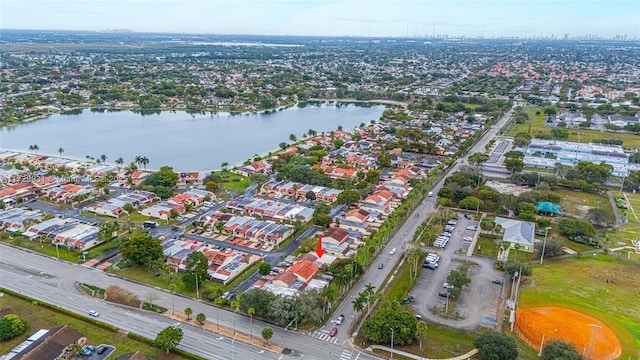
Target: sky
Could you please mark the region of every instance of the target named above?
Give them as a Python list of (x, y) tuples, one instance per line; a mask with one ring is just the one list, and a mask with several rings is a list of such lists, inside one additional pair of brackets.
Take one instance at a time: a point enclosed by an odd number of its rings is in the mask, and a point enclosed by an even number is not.
[(606, 37), (626, 34), (629, 39), (640, 38), (640, 0), (365, 0), (0, 0), (0, 29), (101, 30), (125, 29), (142, 32), (285, 35), (348, 36), (429, 36), (433, 35), (503, 37), (555, 36), (596, 34)]

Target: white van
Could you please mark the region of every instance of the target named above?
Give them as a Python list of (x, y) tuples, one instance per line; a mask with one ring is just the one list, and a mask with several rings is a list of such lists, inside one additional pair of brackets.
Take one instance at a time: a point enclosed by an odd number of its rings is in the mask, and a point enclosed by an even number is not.
[(429, 191), (428, 196), (428, 197), (432, 197), (433, 196), (433, 192), (431, 191)]

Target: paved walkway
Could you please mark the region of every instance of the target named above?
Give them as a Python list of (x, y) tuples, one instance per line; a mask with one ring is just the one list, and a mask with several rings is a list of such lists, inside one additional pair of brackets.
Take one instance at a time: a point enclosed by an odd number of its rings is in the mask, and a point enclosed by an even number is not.
[(478, 349), (473, 349), (465, 354), (455, 357), (443, 359), (438, 359), (426, 358), (409, 353), (402, 351), (383, 346), (377, 345), (372, 345), (366, 349), (371, 352), (376, 349), (394, 353), (409, 358), (419, 360), (465, 360), (478, 353)]

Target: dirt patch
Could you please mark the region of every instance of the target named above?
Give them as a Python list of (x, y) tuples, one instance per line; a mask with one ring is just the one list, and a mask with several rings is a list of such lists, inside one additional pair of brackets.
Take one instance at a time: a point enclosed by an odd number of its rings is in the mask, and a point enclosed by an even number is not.
[(494, 181), (486, 181), (485, 185), (500, 192), (500, 193), (513, 195), (518, 196), (523, 193), (531, 191), (531, 188), (517, 185), (509, 183), (505, 183)]
[(588, 315), (569, 309), (557, 307), (539, 307), (533, 308), (517, 309), (515, 328), (516, 332), (521, 338), (535, 349), (539, 349), (544, 337), (544, 342), (554, 339), (559, 339), (573, 344), (579, 353), (583, 354), (586, 359), (612, 360), (618, 358), (621, 354), (621, 345), (619, 340), (612, 330), (604, 323)]
[(235, 338), (236, 341), (239, 341), (259, 347), (278, 354), (282, 354), (285, 348), (272, 343), (268, 344), (260, 336), (261, 329), (255, 329), (253, 336), (231, 329), (224, 326), (219, 326), (212, 322), (207, 320), (202, 325), (196, 321), (193, 317), (187, 321), (186, 315), (178, 313), (171, 315), (170, 310), (164, 315), (170, 318), (196, 326), (204, 328), (206, 330), (231, 338)]

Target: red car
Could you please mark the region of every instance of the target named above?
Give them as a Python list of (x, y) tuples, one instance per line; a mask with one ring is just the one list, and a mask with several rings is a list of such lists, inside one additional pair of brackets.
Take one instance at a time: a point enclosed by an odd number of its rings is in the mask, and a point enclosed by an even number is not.
[(334, 327), (330, 330), (329, 335), (331, 337), (335, 337), (337, 333), (338, 329), (335, 327)]

